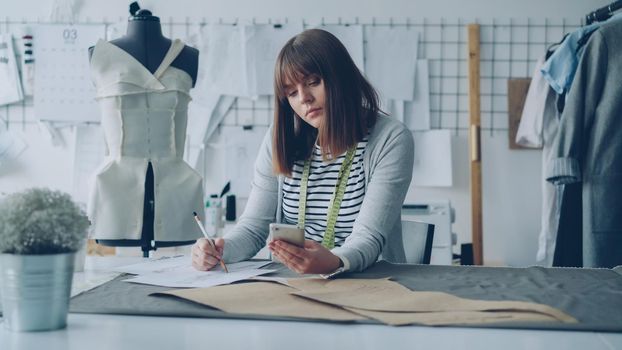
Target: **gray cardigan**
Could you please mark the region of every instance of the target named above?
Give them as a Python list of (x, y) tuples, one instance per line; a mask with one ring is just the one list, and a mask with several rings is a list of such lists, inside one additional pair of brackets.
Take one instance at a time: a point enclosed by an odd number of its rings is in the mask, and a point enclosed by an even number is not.
[[(401, 225), (401, 208), (411, 181), (414, 158), (414, 144), (411, 132), (400, 122), (390, 117), (379, 115), (368, 139), (363, 162), (365, 174), (365, 196), (358, 216), (354, 223), (353, 230), (341, 247), (335, 247), (332, 252), (347, 262), (351, 271), (361, 271), (373, 264), (381, 254), (383, 259), (393, 262), (405, 262)], [(282, 212), (281, 202), (283, 177), (275, 175), (272, 164), (271, 127), (265, 137), (256, 160), (251, 192), (244, 211), (237, 224), (225, 237), (225, 246), (223, 258), (226, 262), (242, 261), (253, 257), (267, 242), (269, 222), (281, 222)]]

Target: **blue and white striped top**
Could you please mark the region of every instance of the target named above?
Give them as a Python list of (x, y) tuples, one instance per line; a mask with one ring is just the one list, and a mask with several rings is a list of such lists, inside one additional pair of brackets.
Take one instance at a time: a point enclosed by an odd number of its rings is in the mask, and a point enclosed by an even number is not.
[[(307, 199), (305, 221), (305, 238), (321, 243), (325, 232), (329, 203), (335, 190), (338, 174), (345, 157), (345, 153), (341, 155), (335, 160), (329, 163), (323, 163), (320, 146), (315, 145), (311, 161), (309, 179), (307, 187)], [(367, 141), (367, 137), (362, 141), (358, 143), (335, 227), (335, 247), (341, 246), (347, 237), (352, 233), (354, 222), (357, 217), (365, 195), (365, 176), (363, 164), (363, 158)], [(285, 223), (296, 225), (298, 220), (298, 214), (300, 194), (300, 185), (304, 165), (304, 161), (295, 161), (291, 178), (285, 177), (283, 185), (283, 218)]]

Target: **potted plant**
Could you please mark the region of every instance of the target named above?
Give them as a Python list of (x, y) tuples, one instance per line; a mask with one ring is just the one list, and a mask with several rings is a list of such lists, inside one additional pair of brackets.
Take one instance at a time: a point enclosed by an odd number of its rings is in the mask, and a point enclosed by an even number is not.
[(9, 195), (0, 201), (0, 282), (4, 323), (7, 328), (18, 331), (37, 331), (64, 328), (66, 324), (71, 287), (75, 252), (80, 248), (86, 236), (86, 230), (89, 224), (86, 216), (67, 194), (57, 191), (36, 188)]

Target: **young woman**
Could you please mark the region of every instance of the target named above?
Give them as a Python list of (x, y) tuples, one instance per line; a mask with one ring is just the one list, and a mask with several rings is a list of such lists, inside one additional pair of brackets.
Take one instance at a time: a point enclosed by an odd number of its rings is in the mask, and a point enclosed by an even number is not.
[(381, 254), (384, 259), (395, 262), (405, 262), (401, 229), (401, 207), (411, 180), (414, 156), (414, 147), (411, 133), (404, 125), (380, 112), (377, 93), (360, 72), (340, 41), (330, 33), (319, 29), (311, 29), (298, 34), (287, 42), (278, 56), (275, 71), (275, 116), (273, 125), (265, 137), (257, 158), (251, 192), (245, 210), (238, 223), (223, 239), (216, 239), (216, 250), (204, 239), (198, 240), (192, 248), (192, 264), (198, 270), (209, 270), (221, 259), (231, 263), (253, 257), (265, 244), (270, 223), (277, 222), (304, 226), (306, 241), (303, 249), (280, 240), (269, 243), (269, 250), (287, 267), (299, 273), (330, 273), (350, 270), (361, 271), (375, 262)]

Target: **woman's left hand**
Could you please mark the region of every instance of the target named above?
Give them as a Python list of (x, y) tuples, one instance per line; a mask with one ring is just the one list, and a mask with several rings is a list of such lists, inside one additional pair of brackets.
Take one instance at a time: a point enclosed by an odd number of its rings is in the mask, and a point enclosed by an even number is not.
[(300, 274), (325, 274), (333, 272), (339, 267), (340, 263), (339, 258), (322, 245), (312, 240), (305, 240), (304, 249), (281, 240), (277, 240), (269, 243), (268, 247), (272, 253), (285, 265), (290, 269)]

